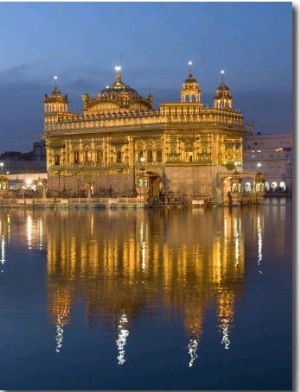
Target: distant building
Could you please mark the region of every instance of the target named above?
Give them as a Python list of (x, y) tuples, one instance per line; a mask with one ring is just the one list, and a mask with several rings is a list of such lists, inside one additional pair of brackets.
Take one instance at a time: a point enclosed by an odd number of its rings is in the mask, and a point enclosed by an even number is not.
[(42, 141), (33, 143), (33, 150), (29, 152), (25, 153), (14, 151), (8, 151), (1, 153), (0, 158), (0, 168), (3, 173), (9, 172), (9, 174), (32, 173), (41, 171), (42, 172), (46, 172), (46, 153), (45, 142), (43, 139)]
[(260, 134), (262, 133), (252, 134), (247, 133), (244, 138), (244, 171), (259, 171), (263, 174), (265, 181), (265, 187), (266, 191), (280, 191), (292, 190), (293, 181), (292, 170), (293, 143), (292, 138), (292, 133), (284, 134)]
[(15, 151), (7, 151), (0, 154), (0, 168), (1, 174), (7, 176), (9, 183), (9, 189), (25, 189), (23, 188), (35, 189), (39, 183), (43, 182), (43, 184), (47, 182), (46, 161), (46, 155), (45, 142), (43, 139), (42, 141), (33, 143), (33, 150), (26, 153)]

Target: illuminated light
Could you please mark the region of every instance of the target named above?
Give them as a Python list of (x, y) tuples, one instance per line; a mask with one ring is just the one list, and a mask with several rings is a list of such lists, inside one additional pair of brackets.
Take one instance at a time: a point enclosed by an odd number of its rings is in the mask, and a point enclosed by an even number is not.
[(189, 65), (191, 66), (193, 64), (192, 61), (189, 61), (188, 64)]
[(57, 80), (59, 78), (56, 76), (54, 76), (54, 80)]
[(28, 178), (27, 180), (26, 178), (26, 184), (28, 185), (32, 184), (32, 179)]
[(228, 336), (229, 336), (228, 331), (228, 322), (229, 322), (226, 318), (225, 320), (224, 318), (222, 327), (223, 333), (223, 337), (221, 343), (222, 344), (224, 344), (224, 348), (227, 349), (229, 349), (230, 342)]
[(224, 75), (225, 71), (223, 70), (221, 70), (221, 74)]
[(119, 66), (115, 66), (115, 70), (116, 72), (120, 72), (121, 70), (121, 66), (117, 65)]
[(189, 362), (189, 367), (191, 367), (193, 366), (193, 362), (196, 360), (198, 356), (196, 352), (198, 347), (198, 341), (194, 339), (190, 339), (190, 343), (188, 345), (188, 352), (191, 358)]

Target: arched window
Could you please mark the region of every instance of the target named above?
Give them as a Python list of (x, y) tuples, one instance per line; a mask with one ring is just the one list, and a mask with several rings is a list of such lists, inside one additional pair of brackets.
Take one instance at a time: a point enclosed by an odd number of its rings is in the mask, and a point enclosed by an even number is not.
[(88, 152), (87, 153), (87, 161), (90, 163), (92, 160), (92, 152), (90, 151)]
[(117, 151), (116, 158), (116, 162), (118, 163), (122, 163), (122, 151)]
[(75, 164), (79, 164), (79, 152), (77, 151), (75, 152), (73, 152), (73, 163)]
[(96, 154), (97, 163), (102, 163), (103, 159), (103, 152), (102, 150), (98, 150)]
[(159, 163), (162, 162), (162, 150), (160, 149), (159, 148), (156, 152), (157, 163), (158, 161)]
[(147, 160), (148, 162), (152, 162), (153, 161), (153, 157), (152, 150), (148, 150), (147, 153)]

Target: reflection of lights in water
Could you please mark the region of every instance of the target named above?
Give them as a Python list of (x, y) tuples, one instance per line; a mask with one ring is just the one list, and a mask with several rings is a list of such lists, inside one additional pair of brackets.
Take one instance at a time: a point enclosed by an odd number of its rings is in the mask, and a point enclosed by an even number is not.
[(32, 220), (31, 216), (28, 216), (27, 219), (27, 237), (28, 245), (28, 249), (31, 249), (32, 243)]
[(63, 319), (63, 317), (58, 315), (57, 321), (56, 332), (56, 338), (55, 336), (56, 342), (56, 350), (55, 350), (57, 353), (60, 352), (61, 346), (62, 348), (63, 334), (63, 327), (64, 325), (62, 321)]
[(43, 222), (41, 217), (38, 222), (39, 232), (39, 249), (41, 250), (43, 247)]
[(145, 242), (142, 242), (142, 269), (144, 272), (146, 265), (146, 259), (145, 254), (146, 246)]
[(196, 340), (190, 339), (190, 343), (188, 345), (188, 352), (191, 358), (189, 362), (189, 367), (192, 367), (194, 362), (198, 356), (196, 353), (198, 345), (198, 341)]
[(120, 319), (120, 321), (118, 327), (119, 331), (118, 335), (118, 339), (116, 341), (118, 349), (119, 354), (117, 357), (119, 366), (120, 365), (121, 365), (126, 361), (124, 357), (125, 355), (125, 350), (124, 348), (126, 344), (126, 340), (129, 334), (129, 330), (125, 329), (123, 324), (128, 322), (128, 320), (125, 314), (123, 314)]
[[(257, 263), (260, 267), (260, 263), (262, 259), (262, 230), (260, 218), (258, 215), (257, 220), (257, 226), (258, 244), (258, 259)], [(259, 270), (259, 273), (262, 274), (262, 272), (263, 271)]]
[(239, 234), (237, 226), (237, 220), (235, 217), (234, 222), (234, 229), (235, 245), (235, 259), (236, 261), (235, 265), (237, 266), (239, 263)]
[(5, 264), (5, 238), (3, 235), (1, 238), (1, 257), (0, 262), (1, 264)]
[(223, 337), (221, 343), (222, 344), (224, 344), (224, 348), (227, 349), (229, 349), (230, 342), (228, 336), (228, 322), (229, 322), (226, 318), (225, 320), (224, 318), (222, 327), (223, 333)]
[(141, 251), (142, 269), (144, 272), (146, 265), (146, 244), (144, 240), (143, 231), (143, 225), (142, 223), (140, 229), (140, 233)]

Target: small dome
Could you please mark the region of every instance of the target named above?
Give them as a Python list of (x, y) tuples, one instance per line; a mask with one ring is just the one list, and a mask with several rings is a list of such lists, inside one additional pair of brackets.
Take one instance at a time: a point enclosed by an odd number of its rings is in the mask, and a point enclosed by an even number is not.
[(182, 86), (181, 93), (181, 102), (196, 102), (201, 103), (201, 99), (200, 94), (201, 96), (201, 91), (199, 87), (198, 82), (193, 76), (191, 72), (190, 72), (188, 76), (185, 80)]
[(50, 102), (63, 102), (68, 103), (68, 95), (63, 96), (57, 86), (55, 86), (55, 87), (50, 96), (49, 96), (46, 94), (44, 95), (45, 101)]
[(232, 109), (232, 97), (229, 89), (224, 80), (224, 76), (222, 74), (221, 84), (216, 91), (216, 93), (214, 99), (214, 108), (219, 109)]
[(215, 99), (227, 97), (225, 98), (232, 98), (230, 94), (230, 89), (225, 84), (223, 80), (221, 84), (216, 91), (215, 98)]
[(188, 78), (186, 78), (184, 83), (188, 83), (189, 84), (193, 83), (194, 85), (194, 83), (198, 84), (197, 80), (195, 79), (191, 73), (188, 75)]
[(224, 75), (224, 71), (222, 71), (222, 75), (221, 84), (216, 91), (215, 98), (216, 99), (222, 99), (226, 98), (228, 99), (232, 99), (232, 98), (230, 94), (230, 90), (226, 84), (225, 85)]

